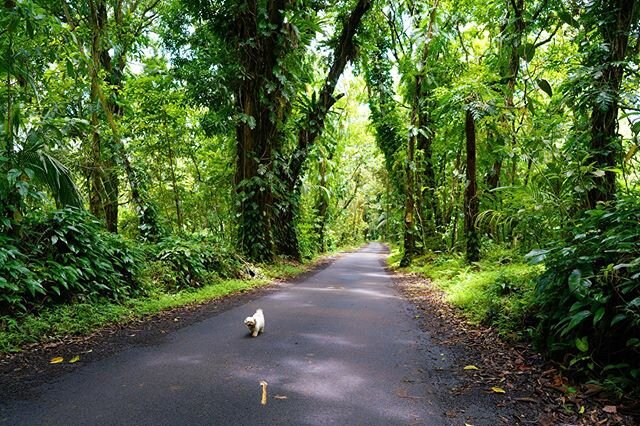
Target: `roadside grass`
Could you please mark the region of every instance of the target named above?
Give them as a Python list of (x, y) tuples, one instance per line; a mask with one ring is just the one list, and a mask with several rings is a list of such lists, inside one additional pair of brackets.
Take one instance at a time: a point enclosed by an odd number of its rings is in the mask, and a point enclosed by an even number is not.
[[(473, 264), (467, 264), (463, 256), (458, 254), (438, 253), (428, 253), (415, 259), (410, 267), (398, 269), (402, 272), (413, 272), (425, 277), (445, 293), (447, 301), (460, 308), (465, 316), (473, 323), (481, 324), (493, 327), (503, 336), (516, 341), (529, 336), (529, 329), (533, 323), (535, 278), (544, 270), (541, 265), (531, 265), (524, 263), (521, 255), (507, 249), (493, 246), (483, 254), (481, 261)], [(389, 259), (389, 264), (393, 269), (397, 269), (402, 254), (398, 248), (394, 248)]]
[(164, 291), (161, 285), (156, 285), (152, 282), (147, 282), (145, 295), (116, 302), (105, 300), (88, 303), (76, 303), (47, 307), (37, 313), (29, 313), (16, 317), (0, 316), (0, 353), (20, 352), (27, 345), (40, 342), (54, 341), (68, 335), (86, 335), (106, 326), (126, 323), (138, 319), (154, 315), (162, 311), (182, 306), (199, 304), (247, 290), (267, 285), (276, 279), (291, 278), (307, 271), (313, 267), (314, 261), (309, 261), (302, 264), (288, 261), (282, 261), (269, 265), (257, 265), (258, 275), (253, 279), (214, 279), (209, 284), (199, 288), (189, 288), (173, 293)]

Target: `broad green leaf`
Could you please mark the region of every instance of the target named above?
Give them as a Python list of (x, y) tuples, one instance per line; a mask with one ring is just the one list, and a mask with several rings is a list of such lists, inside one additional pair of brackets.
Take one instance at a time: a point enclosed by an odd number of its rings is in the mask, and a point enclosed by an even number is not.
[(636, 308), (640, 307), (640, 297), (636, 297), (636, 298), (629, 302), (627, 305), (628, 308)]
[(72, 62), (68, 59), (65, 61), (66, 71), (68, 76), (74, 78), (75, 78), (76, 75), (74, 67)]
[(543, 262), (549, 252), (549, 250), (539, 249), (534, 249), (525, 255), (525, 260), (532, 264), (538, 264)]
[(579, 28), (579, 24), (568, 11), (562, 9), (557, 12), (560, 19), (567, 24), (575, 28)]
[(587, 310), (583, 310), (575, 314), (570, 317), (571, 319), (568, 325), (564, 327), (561, 333), (561, 337), (565, 335), (576, 327), (580, 324), (587, 318), (592, 315), (591, 311)]
[(599, 307), (594, 316), (593, 322), (594, 326), (601, 320), (605, 313), (605, 307), (601, 306), (602, 307)]
[(535, 54), (536, 49), (534, 44), (530, 43), (525, 43), (518, 48), (518, 55), (523, 59), (528, 62), (532, 60)]
[(630, 347), (636, 349), (640, 348), (640, 339), (638, 338), (630, 338), (626, 343), (627, 347)]
[(549, 97), (553, 97), (553, 92), (551, 86), (547, 80), (543, 79), (539, 79), (538, 78), (537, 83), (541, 90), (543, 90)]
[(588, 351), (589, 349), (588, 338), (589, 337), (585, 336), (584, 337), (575, 339), (575, 345), (577, 349), (584, 353)]
[(568, 279), (568, 284), (571, 291), (574, 292), (578, 291), (578, 289), (580, 285), (582, 277), (582, 272), (578, 269), (574, 269), (571, 273)]

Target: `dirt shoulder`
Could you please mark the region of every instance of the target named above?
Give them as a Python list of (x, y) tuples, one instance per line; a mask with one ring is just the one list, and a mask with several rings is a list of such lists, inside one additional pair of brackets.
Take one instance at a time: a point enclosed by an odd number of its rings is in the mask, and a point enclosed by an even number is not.
[(496, 412), (506, 412), (507, 416), (497, 415), (503, 424), (570, 425), (632, 425), (639, 424), (640, 407), (637, 401), (626, 400), (614, 402), (599, 386), (571, 384), (555, 366), (545, 361), (540, 355), (524, 344), (510, 344), (504, 341), (491, 329), (469, 324), (459, 311), (446, 302), (444, 294), (429, 281), (419, 276), (391, 273), (398, 289), (415, 307), (415, 317), (420, 327), (436, 343), (447, 347), (456, 358), (456, 365), (468, 366), (459, 373), (462, 385), (448, 390), (451, 396), (451, 417), (464, 417), (463, 401), (470, 395), (481, 393), (493, 393), (502, 396), (496, 404)]
[[(340, 255), (321, 257), (309, 270), (293, 278), (284, 280), (275, 280), (267, 285), (243, 291), (200, 304), (188, 305), (164, 311), (154, 315), (122, 324), (105, 327), (88, 335), (69, 335), (53, 341), (31, 345), (21, 352), (13, 354), (0, 354), (0, 400), (17, 399), (29, 399), (35, 387), (51, 382), (60, 376), (91, 362), (106, 358), (134, 346), (157, 345), (171, 332), (201, 321), (278, 290), (287, 285), (299, 282), (327, 267)], [(79, 361), (75, 363), (50, 364), (50, 360), (55, 357), (63, 357), (66, 361), (79, 356)]]

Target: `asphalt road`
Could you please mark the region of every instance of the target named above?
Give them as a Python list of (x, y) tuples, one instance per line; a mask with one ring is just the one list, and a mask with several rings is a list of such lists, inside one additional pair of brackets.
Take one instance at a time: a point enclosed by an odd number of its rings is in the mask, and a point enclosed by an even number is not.
[[(32, 400), (0, 402), (0, 424), (15, 425), (54, 424), (119, 425), (123, 424), (152, 425), (186, 424), (229, 425), (412, 425), (465, 424), (445, 418), (446, 404), (438, 395), (451, 383), (442, 382), (443, 375), (429, 373), (451, 368), (444, 348), (428, 348), (428, 337), (419, 331), (409, 306), (393, 288), (390, 278), (383, 266), (384, 246), (372, 243), (358, 252), (344, 255), (331, 265), (300, 283), (289, 285), (279, 291), (172, 333), (158, 345), (131, 348), (107, 359), (88, 364), (51, 383), (40, 387)], [(242, 321), (257, 308), (263, 308), (266, 320), (265, 333), (252, 339)], [(261, 383), (268, 382), (266, 405), (261, 405)]]

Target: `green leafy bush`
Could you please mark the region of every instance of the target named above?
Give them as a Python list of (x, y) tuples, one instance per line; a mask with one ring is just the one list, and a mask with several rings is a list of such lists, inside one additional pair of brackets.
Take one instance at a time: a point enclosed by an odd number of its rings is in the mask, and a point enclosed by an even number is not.
[(568, 361), (568, 366), (592, 373), (616, 385), (623, 387), (637, 382), (640, 378), (640, 203), (637, 198), (622, 198), (612, 207), (602, 207), (585, 212), (582, 218), (574, 225), (570, 237), (557, 243), (549, 250), (537, 250), (527, 255), (534, 261), (544, 260), (547, 268), (538, 280), (536, 294), (540, 322), (537, 330), (540, 344), (554, 356)]
[(138, 257), (121, 237), (104, 231), (98, 221), (85, 211), (73, 208), (69, 208), (49, 213), (44, 216), (27, 216), (20, 227), (20, 239), (1, 235), (0, 262), (0, 310), (4, 312), (24, 310), (28, 307), (46, 303), (59, 303), (103, 297), (119, 299), (134, 293), (138, 288), (136, 277), (138, 269)]
[(26, 310), (25, 300), (27, 297), (34, 298), (38, 295), (44, 295), (46, 292), (40, 281), (32, 270), (27, 265), (28, 258), (16, 245), (16, 241), (4, 235), (0, 235), (0, 313), (14, 309)]
[(166, 272), (162, 274), (153, 274), (152, 279), (162, 284), (165, 289), (172, 290), (194, 287), (200, 287), (217, 278), (240, 278), (255, 275), (253, 269), (237, 255), (226, 250), (213, 238), (195, 235), (189, 238), (171, 237), (164, 238), (156, 245), (151, 247), (153, 258), (149, 266)]
[(483, 260), (472, 265), (467, 264), (463, 256), (430, 253), (414, 260), (411, 270), (418, 272), (428, 277), (446, 293), (448, 301), (462, 309), (465, 315), (472, 321), (493, 327), (501, 334), (513, 339), (521, 339), (532, 322), (533, 314), (533, 294), (535, 286), (535, 278), (541, 273), (542, 267), (523, 264), (518, 252), (493, 244), (483, 250)]

